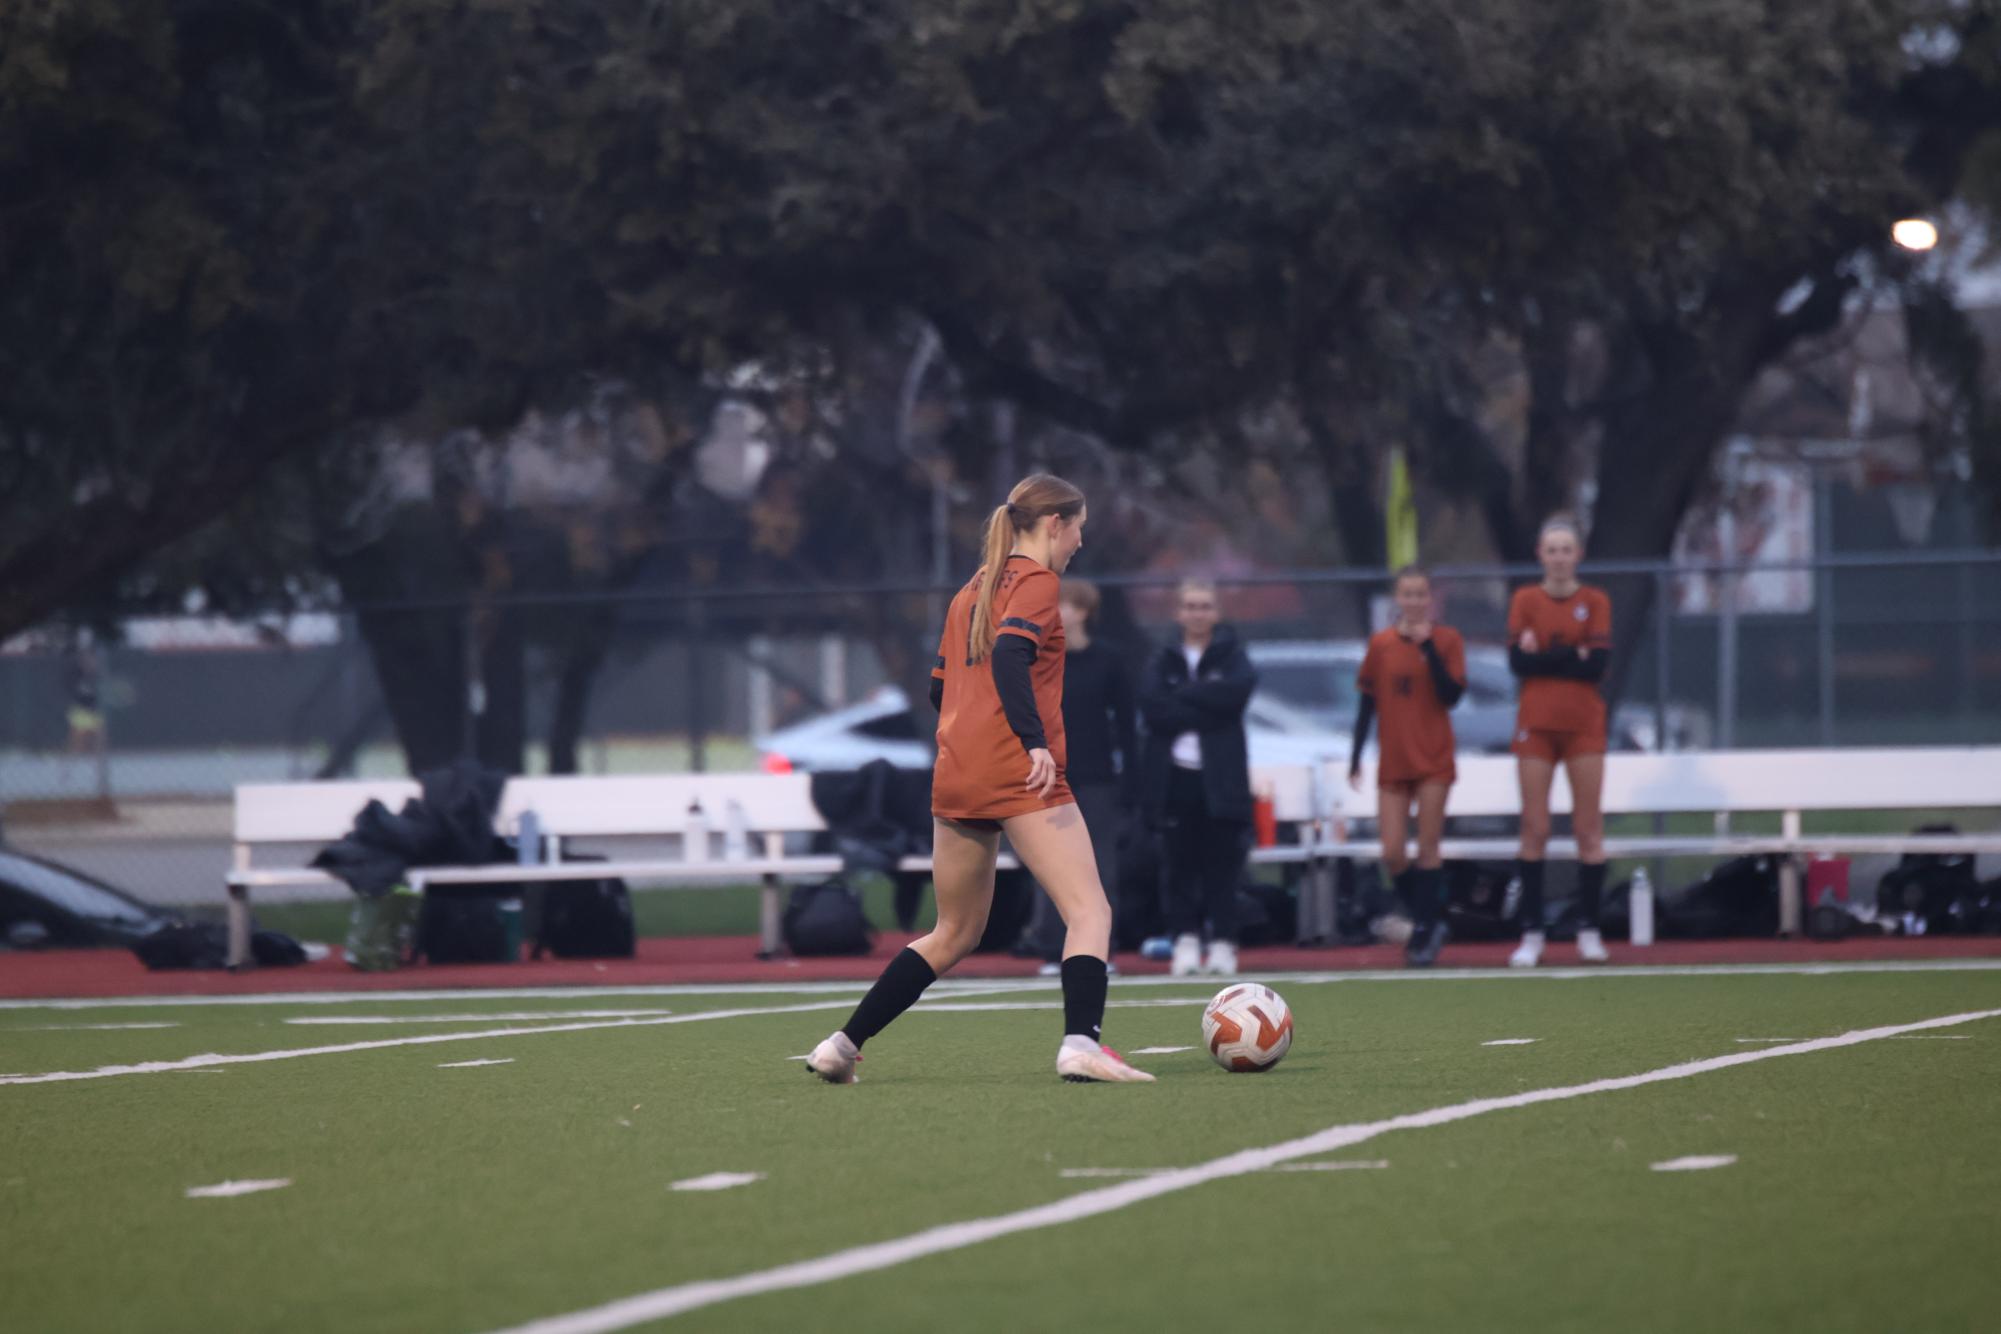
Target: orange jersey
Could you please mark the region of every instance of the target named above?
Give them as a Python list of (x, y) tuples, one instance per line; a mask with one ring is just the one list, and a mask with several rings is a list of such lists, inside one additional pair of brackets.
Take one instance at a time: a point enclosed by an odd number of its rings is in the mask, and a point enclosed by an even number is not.
[[(1442, 779), (1449, 783), (1456, 775), (1456, 745), (1448, 709), (1440, 699), (1422, 648), (1390, 627), (1370, 638), (1358, 675), (1358, 688), (1374, 700), (1379, 722), (1379, 781), (1390, 785)], [(1464, 640), (1456, 630), (1439, 624), (1430, 636), (1449, 675), (1463, 684), (1466, 679)]]
[[(1516, 589), (1511, 601), (1508, 622), (1509, 645), (1517, 645), (1525, 629), (1534, 631), (1539, 653), (1557, 649), (1609, 649), (1613, 638), (1610, 598), (1600, 589), (1583, 585), (1566, 598), (1555, 598), (1538, 584)], [(1597, 735), (1606, 731), (1606, 705), (1595, 682), (1555, 677), (1528, 677), (1521, 679), (1517, 731), (1548, 731)]]
[(1065, 777), (1066, 745), (1062, 708), (1065, 637), (1059, 612), (1059, 576), (1027, 556), (1014, 555), (1002, 573), (991, 613), (997, 636), (1020, 635), (1038, 646), (1030, 674), (1035, 703), (1058, 774), (1056, 789), (1046, 798), (1026, 789), (1030, 761), (1022, 743), (1009, 726), (993, 676), (991, 655), (975, 664), (970, 655), (970, 629), (981, 573), (956, 594), (949, 609), (933, 675), (943, 681), (932, 794), (933, 814), (950, 819), (999, 820), (1072, 802)]

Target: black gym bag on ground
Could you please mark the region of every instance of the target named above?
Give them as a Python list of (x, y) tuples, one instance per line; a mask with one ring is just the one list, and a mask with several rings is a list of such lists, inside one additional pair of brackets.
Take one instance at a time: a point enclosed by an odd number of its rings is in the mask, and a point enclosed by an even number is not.
[[(545, 951), (558, 958), (630, 958), (636, 953), (636, 930), (629, 889), (622, 879), (610, 878), (592, 881), (548, 882), (532, 886), (526, 898), (534, 943), (530, 958), (541, 958)], [(605, 860), (597, 856), (572, 855), (563, 857), (566, 862)]]
[(432, 964), (510, 962), (517, 957), (519, 934), (509, 932), (503, 901), (520, 901), (521, 887), (514, 885), (485, 886), (438, 885), (425, 888), (418, 920), (417, 951)]
[(863, 911), (859, 896), (839, 878), (793, 889), (782, 919), (783, 940), (794, 956), (862, 955), (871, 952), (873, 930)]

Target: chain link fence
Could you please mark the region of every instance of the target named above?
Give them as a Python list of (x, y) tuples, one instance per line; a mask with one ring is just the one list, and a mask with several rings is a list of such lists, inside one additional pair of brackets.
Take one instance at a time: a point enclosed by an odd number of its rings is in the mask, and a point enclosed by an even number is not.
[[(464, 754), (524, 772), (846, 767), (880, 754), (912, 763), (925, 756), (928, 709), (911, 712), (897, 693), (923, 690), (948, 590), (918, 585), (521, 599), (476, 605), (409, 604), (228, 621), (202, 617), (137, 619), (109, 638), (52, 626), (0, 648), (0, 830), (11, 842), (61, 857), (162, 897), (212, 898), (227, 862), (229, 796), (236, 783), (392, 775)], [(1615, 713), (1615, 744), (1643, 748), (1949, 744), (2001, 739), (2001, 550), (1836, 557), (1781, 566), (1596, 565), (1585, 576), (1613, 589), (1626, 668)], [(1362, 639), (1390, 615), (1383, 573), (1314, 570), (1219, 579), (1223, 602), (1260, 664), (1263, 726), (1345, 754)], [(1436, 572), (1440, 616), (1467, 634), (1474, 682), (1456, 720), (1464, 747), (1504, 748), (1513, 718), (1504, 642), (1507, 595), (1534, 570), (1489, 567)], [(1139, 660), (1172, 630), (1173, 578), (1106, 575), (1098, 634)]]

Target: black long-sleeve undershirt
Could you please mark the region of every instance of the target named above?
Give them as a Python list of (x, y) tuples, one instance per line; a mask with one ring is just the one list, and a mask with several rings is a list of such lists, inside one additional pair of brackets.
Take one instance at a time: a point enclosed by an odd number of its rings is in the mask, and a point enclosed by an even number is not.
[(998, 638), (990, 655), (991, 668), (997, 692), (1010, 728), (1021, 742), (1025, 751), (1047, 748), (1043, 725), (1034, 697), (1031, 669), (1038, 650), (1035, 643), (1023, 635), (1005, 634)]
[(1563, 647), (1532, 653), (1522, 649), (1518, 644), (1509, 648), (1510, 670), (1519, 677), (1551, 677), (1595, 683), (1603, 679), (1609, 663), (1609, 649), (1597, 648), (1580, 655), (1575, 649)]
[(1425, 658), (1435, 691), (1441, 705), (1448, 710), (1452, 709), (1463, 696), (1465, 689), (1464, 683), (1452, 677), (1433, 640), (1427, 638), (1418, 645)]
[(1350, 773), (1354, 774), (1360, 771), (1362, 757), (1374, 719), (1376, 708), (1373, 696), (1367, 693), (1362, 693), (1359, 700), (1353, 732)]

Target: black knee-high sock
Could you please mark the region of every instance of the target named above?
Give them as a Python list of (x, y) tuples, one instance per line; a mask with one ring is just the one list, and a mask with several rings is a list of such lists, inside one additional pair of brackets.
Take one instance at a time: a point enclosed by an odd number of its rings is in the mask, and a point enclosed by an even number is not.
[(906, 946), (886, 967), (873, 986), (863, 998), (842, 1030), (858, 1048), (878, 1033), (919, 999), (924, 990), (936, 980), (936, 973), (920, 954)]
[(1603, 863), (1579, 865), (1578, 880), (1578, 904), (1581, 927), (1595, 930), (1600, 926), (1603, 896), (1608, 867)]
[(1089, 955), (1073, 955), (1061, 961), (1061, 979), (1064, 1005), (1065, 1035), (1081, 1035), (1095, 1042), (1099, 1042), (1108, 989), (1107, 965), (1105, 961)]
[(1412, 904), (1418, 926), (1428, 927), (1444, 916), (1445, 902), (1444, 880), (1442, 868), (1418, 868), (1412, 872)]
[(1519, 859), (1517, 865), (1522, 888), (1521, 903), (1521, 918), (1524, 930), (1540, 933), (1545, 930), (1544, 913), (1544, 861)]

